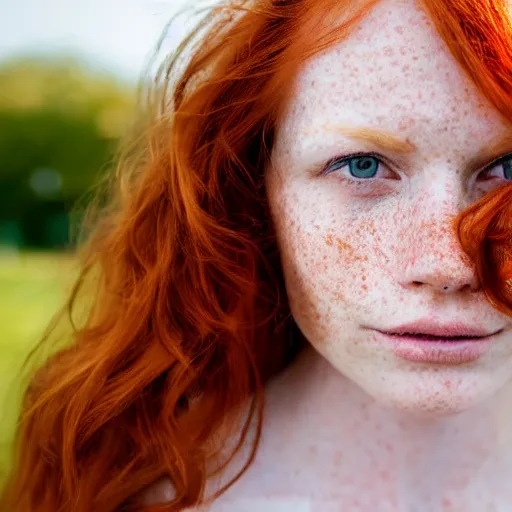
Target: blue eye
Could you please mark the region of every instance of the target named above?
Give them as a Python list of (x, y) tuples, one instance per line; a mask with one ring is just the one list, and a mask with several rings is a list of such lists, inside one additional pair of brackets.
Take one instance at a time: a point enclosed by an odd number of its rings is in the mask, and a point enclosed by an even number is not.
[(504, 161), (500, 164), (503, 166), (504, 174), (505, 179), (510, 180), (512, 180), (512, 159), (510, 158)]
[(357, 178), (373, 178), (377, 174), (379, 167), (379, 161), (374, 157), (365, 156), (352, 158), (348, 161), (350, 174)]
[(485, 172), (484, 176), (498, 178), (508, 180), (512, 180), (512, 155), (506, 155), (493, 163)]
[(359, 179), (365, 179), (374, 178), (378, 172), (380, 163), (379, 159), (373, 156), (364, 155), (360, 156), (355, 156), (336, 159), (328, 166), (328, 171), (331, 172), (342, 168), (347, 167), (352, 177)]

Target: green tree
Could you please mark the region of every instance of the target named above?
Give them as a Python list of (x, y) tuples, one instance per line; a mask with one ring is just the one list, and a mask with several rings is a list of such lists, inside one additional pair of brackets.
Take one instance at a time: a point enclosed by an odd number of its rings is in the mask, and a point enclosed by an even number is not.
[(123, 83), (111, 76), (99, 74), (74, 59), (34, 59), (26, 58), (6, 63), (0, 70), (0, 242), (43, 247), (58, 247), (68, 244), (69, 210), (78, 198), (83, 195), (110, 164), (111, 156), (119, 138), (128, 127), (132, 119), (135, 91), (133, 85)]

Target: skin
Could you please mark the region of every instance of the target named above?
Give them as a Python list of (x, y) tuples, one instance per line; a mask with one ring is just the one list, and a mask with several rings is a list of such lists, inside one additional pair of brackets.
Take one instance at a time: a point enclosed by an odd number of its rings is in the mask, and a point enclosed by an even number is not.
[[(281, 250), (288, 294), (294, 318), (308, 340), (337, 370), (376, 399), (397, 408), (428, 416), (450, 414), (461, 411), (493, 396), (512, 376), (512, 349), (509, 319), (496, 311), (484, 298), (472, 265), (459, 246), (450, 224), (456, 214), (494, 187), (505, 182), (503, 166), (495, 167), (488, 177), (470, 167), (471, 160), (511, 131), (461, 70), (416, 2), (383, 1), (351, 38), (306, 64), (297, 81), (295, 93), (278, 129), (271, 168), (267, 174), (267, 190)], [(490, 351), (472, 365), (428, 365), (401, 361), (365, 327), (384, 330), (425, 317), (434, 317), (441, 323), (456, 321), (492, 332), (505, 328)], [(352, 153), (378, 151), (386, 160), (372, 180), (353, 178), (347, 166), (322, 176), (321, 170), (330, 159)], [(338, 134), (333, 126), (382, 130), (413, 144), (418, 149), (410, 154), (394, 153)]]
[[(492, 161), (473, 164), (494, 142), (510, 135), (510, 127), (480, 93), (452, 57), (418, 1), (383, 0), (347, 40), (306, 62), (297, 79), (293, 96), (279, 124), (266, 184), (282, 257), (288, 295), (295, 320), (310, 343), (294, 364), (269, 385), (266, 421), (258, 454), (248, 472), (210, 508), (215, 511), (250, 510), (322, 512), (339, 511), (509, 511), (512, 495), (507, 489), (512, 469), (512, 422), (507, 406), (512, 398), (512, 339), (510, 319), (493, 309), (484, 297), (472, 265), (459, 246), (450, 224), (456, 214), (493, 188), (505, 182), (502, 165), (483, 171)], [(482, 358), (467, 364), (429, 364), (402, 360), (368, 328), (386, 329), (429, 316), (441, 322), (457, 321), (492, 332), (502, 329)], [(378, 152), (384, 159), (375, 178), (368, 182), (351, 176), (348, 166), (321, 173), (331, 159), (357, 152)], [(360, 129), (380, 130), (405, 141), (415, 149), (408, 152), (386, 149), (347, 136)]]
[[(382, 1), (349, 39), (307, 62), (296, 81), (294, 94), (279, 125), (267, 179), (267, 191), (282, 257), (288, 295), (295, 320), (311, 345), (293, 366), (270, 386), (265, 436), (254, 466), (227, 497), (226, 501), (265, 495), (280, 511), (279, 499), (299, 500), (309, 510), (414, 510), (502, 510), (512, 499), (504, 488), (512, 470), (508, 435), (510, 421), (502, 412), (511, 396), (512, 351), (510, 319), (495, 310), (485, 299), (470, 261), (461, 250), (450, 225), (455, 215), (493, 188), (506, 182), (503, 165), (484, 170), (493, 160), (474, 165), (487, 149), (510, 134), (510, 127), (471, 82), (449, 52), (418, 1)], [(443, 323), (454, 321), (493, 332), (503, 329), (484, 356), (469, 364), (428, 364), (402, 360), (366, 327), (384, 329), (431, 316)], [(385, 160), (372, 182), (354, 179), (347, 167), (321, 174), (330, 159), (358, 152), (378, 152)], [(388, 150), (341, 134), (337, 126), (350, 135), (359, 130), (379, 130), (410, 143), (414, 152)]]

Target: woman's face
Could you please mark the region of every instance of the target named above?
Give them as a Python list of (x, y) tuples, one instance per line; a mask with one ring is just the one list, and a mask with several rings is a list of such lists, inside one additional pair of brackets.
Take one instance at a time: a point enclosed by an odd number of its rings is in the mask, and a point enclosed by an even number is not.
[[(450, 225), (457, 213), (512, 176), (512, 160), (492, 164), (494, 159), (504, 155), (512, 144), (511, 131), (500, 116), (463, 73), (418, 2), (384, 0), (348, 39), (308, 62), (299, 74), (293, 96), (277, 130), (271, 165), (267, 172), (267, 191), (280, 246), (288, 294), (293, 315), (306, 338), (335, 368), (376, 398), (401, 409), (430, 414), (446, 414), (464, 409), (496, 393), (512, 377), (512, 335), (509, 318), (495, 311), (484, 297), (471, 264), (460, 248)], [(383, 332), (427, 333), (444, 336), (444, 341), (417, 336), (407, 337)], [(483, 339), (460, 342), (450, 336), (493, 335)]]

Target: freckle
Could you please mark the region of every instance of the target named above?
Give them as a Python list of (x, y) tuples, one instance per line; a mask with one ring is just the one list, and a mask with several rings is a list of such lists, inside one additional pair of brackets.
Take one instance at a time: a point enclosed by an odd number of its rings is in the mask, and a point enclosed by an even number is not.
[(362, 277), (362, 281), (366, 281), (367, 278), (366, 275), (363, 275)]
[(340, 251), (353, 251), (353, 247), (351, 245), (346, 243), (339, 239), (337, 239), (337, 246)]
[(368, 291), (368, 286), (366, 285), (362, 285), (361, 288), (362, 290), (367, 291)]
[(334, 245), (333, 244), (333, 236), (331, 235), (327, 235), (325, 238), (326, 244), (330, 246)]
[(412, 118), (404, 116), (405, 117), (400, 118), (398, 126), (399, 130), (403, 131), (407, 129), (411, 128), (415, 125), (415, 121)]
[(341, 451), (336, 451), (334, 455), (333, 460), (334, 465), (338, 466), (341, 465), (342, 461), (343, 455)]
[(381, 470), (383, 471), (380, 471), (380, 476), (384, 481), (388, 481), (390, 479), (390, 475), (389, 471), (385, 470)]

